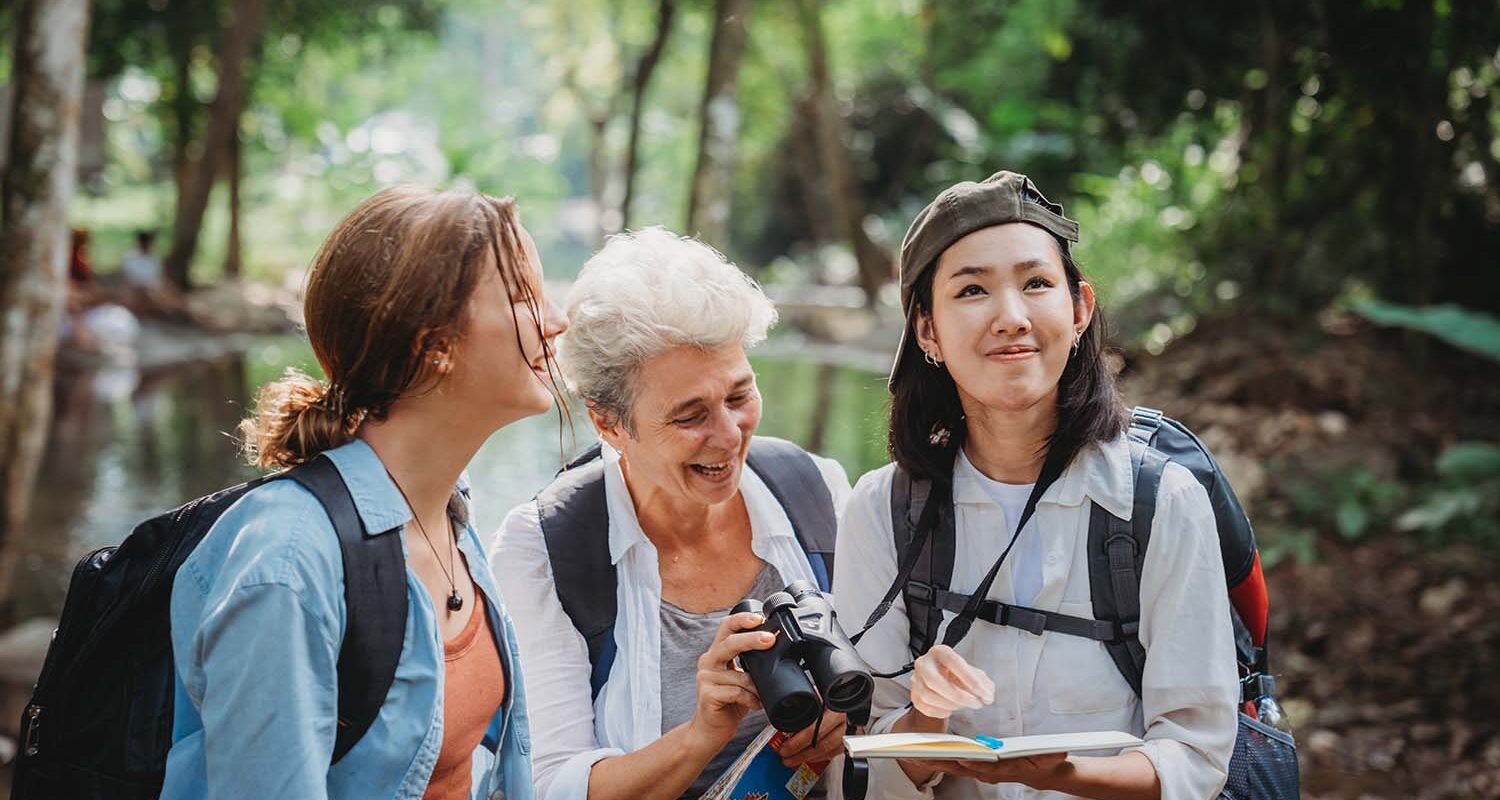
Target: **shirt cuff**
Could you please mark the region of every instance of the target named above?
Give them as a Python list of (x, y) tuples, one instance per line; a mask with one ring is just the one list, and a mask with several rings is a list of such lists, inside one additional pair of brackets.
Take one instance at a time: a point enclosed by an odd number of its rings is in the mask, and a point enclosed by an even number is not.
[(553, 774), (545, 790), (540, 793), (542, 800), (586, 800), (592, 767), (598, 762), (606, 758), (625, 755), (625, 751), (617, 748), (599, 748), (578, 753), (562, 763)]

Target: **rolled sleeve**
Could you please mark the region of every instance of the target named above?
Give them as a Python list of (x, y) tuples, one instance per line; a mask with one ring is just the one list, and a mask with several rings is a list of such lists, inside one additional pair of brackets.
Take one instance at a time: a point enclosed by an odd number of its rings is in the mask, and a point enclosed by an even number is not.
[[(864, 475), (855, 485), (840, 517), (835, 556), (834, 603), (842, 625), (851, 634), (862, 627), (896, 577), (898, 567), (889, 514), (889, 497), (892, 469), (888, 467)], [(874, 671), (891, 672), (910, 661), (909, 623), (900, 594), (887, 614), (861, 638), (856, 648)], [(870, 733), (887, 733), (906, 712), (910, 699), (909, 674), (894, 678), (876, 678), (872, 704)], [(933, 797), (933, 788), (941, 779), (941, 775), (919, 787), (913, 784), (895, 760), (873, 759), (869, 761), (869, 785), (878, 788), (878, 796), (892, 800), (925, 800)]]
[(241, 585), (205, 617), (196, 637), (202, 666), (204, 745), (209, 797), (313, 800), (327, 796), (327, 776), (335, 739), (337, 712), (337, 660), (340, 641), (320, 615), (311, 612), (293, 588), (276, 582)]
[(534, 781), (539, 800), (569, 800), (586, 798), (591, 767), (601, 759), (624, 753), (619, 749), (601, 747), (595, 735), (588, 652), (584, 638), (577, 632), (558, 599), (535, 502), (528, 502), (509, 512), (492, 544), (490, 557), (503, 598), (514, 621), (526, 683), (528, 709), (532, 727)]
[(1237, 680), (1229, 604), (1213, 512), (1205, 491), (1183, 468), (1171, 464), (1164, 478), (1142, 576), (1141, 595), (1143, 614), (1139, 637), (1148, 654), (1142, 682), (1142, 711), (1145, 728), (1143, 752), (1153, 763), (1161, 783), (1163, 800), (1194, 800), (1217, 796), (1225, 780), (1236, 733)]

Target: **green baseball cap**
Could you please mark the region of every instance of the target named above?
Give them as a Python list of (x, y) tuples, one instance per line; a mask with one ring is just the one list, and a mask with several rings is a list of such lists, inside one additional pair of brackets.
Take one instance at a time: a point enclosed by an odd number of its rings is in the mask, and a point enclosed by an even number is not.
[(907, 338), (912, 335), (915, 285), (935, 264), (941, 254), (956, 241), (978, 230), (997, 225), (1015, 222), (1027, 222), (1042, 228), (1058, 238), (1065, 250), (1080, 239), (1078, 223), (1064, 216), (1062, 206), (1047, 200), (1026, 175), (1002, 170), (979, 182), (965, 181), (946, 188), (916, 216), (903, 239), (899, 263), (902, 307), (906, 321), (891, 373), (892, 382), (905, 352)]

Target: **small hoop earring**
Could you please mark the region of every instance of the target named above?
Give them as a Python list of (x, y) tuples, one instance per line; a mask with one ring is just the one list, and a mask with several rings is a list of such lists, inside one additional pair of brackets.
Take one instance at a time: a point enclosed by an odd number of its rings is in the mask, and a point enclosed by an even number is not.
[(933, 356), (933, 354), (929, 351), (924, 351), (924, 360), (931, 366), (935, 368), (941, 368), (942, 362)]

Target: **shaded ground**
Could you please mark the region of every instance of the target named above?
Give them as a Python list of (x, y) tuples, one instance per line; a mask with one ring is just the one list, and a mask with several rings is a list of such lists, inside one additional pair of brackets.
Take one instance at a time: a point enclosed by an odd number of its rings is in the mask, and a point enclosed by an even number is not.
[[(1395, 531), (1390, 521), (1416, 485), (1430, 479), (1434, 458), (1444, 445), (1460, 440), (1494, 441), (1500, 434), (1500, 382), (1496, 365), (1398, 332), (1370, 329), (1346, 319), (1331, 319), (1322, 333), (1294, 334), (1267, 324), (1227, 320), (1209, 323), (1156, 357), (1130, 364), (1127, 386), (1132, 400), (1160, 407), (1189, 423), (1221, 458), (1257, 525), (1263, 552), (1279, 561), (1270, 570), (1273, 662), (1287, 710), (1297, 725), (1305, 798), (1500, 798), (1500, 611), (1500, 555), (1495, 548), (1450, 539), (1433, 540)], [(1363, 527), (1344, 521), (1356, 534), (1340, 533), (1339, 506), (1369, 511)]]

